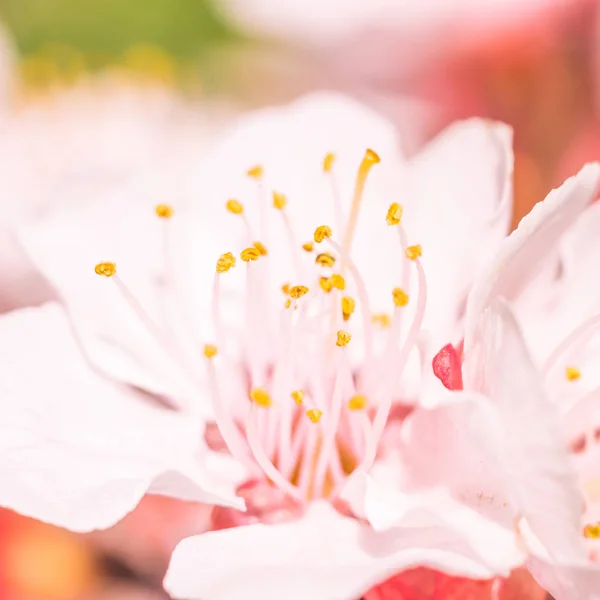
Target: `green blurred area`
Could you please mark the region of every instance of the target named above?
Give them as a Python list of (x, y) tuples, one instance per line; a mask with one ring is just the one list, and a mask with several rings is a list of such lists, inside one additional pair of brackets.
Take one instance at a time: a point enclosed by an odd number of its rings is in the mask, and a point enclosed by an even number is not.
[(210, 0), (0, 0), (0, 17), (10, 29), (22, 56), (27, 57), (48, 54), (48, 48), (62, 47), (71, 49), (81, 55), (88, 69), (95, 69), (118, 62), (131, 47), (140, 45), (156, 47), (177, 61), (201, 63), (210, 58), (211, 49), (225, 42), (233, 41), (237, 36)]

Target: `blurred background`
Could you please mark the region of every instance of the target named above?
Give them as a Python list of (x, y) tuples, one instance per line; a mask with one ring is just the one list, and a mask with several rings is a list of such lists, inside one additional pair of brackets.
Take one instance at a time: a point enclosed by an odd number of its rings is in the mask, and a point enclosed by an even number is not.
[[(251, 108), (290, 100), (304, 92), (322, 88), (345, 91), (388, 115), (399, 127), (405, 152), (410, 156), (453, 119), (477, 115), (509, 122), (515, 129), (515, 223), (537, 201), (587, 161), (600, 159), (600, 0), (181, 0), (0, 0), (0, 178), (3, 182), (0, 228), (47, 209), (53, 190), (66, 178), (82, 173), (120, 174), (142, 167), (158, 167), (176, 173), (210, 150), (215, 134), (237, 114)], [(207, 528), (210, 516), (208, 508), (148, 496), (134, 512), (112, 530), (77, 536), (8, 512), (0, 512), (0, 600), (80, 600), (165, 598), (160, 584), (170, 552), (179, 539)], [(3, 243), (0, 234), (1, 276), (0, 311), (42, 300), (47, 292), (39, 280), (30, 279), (24, 259)]]

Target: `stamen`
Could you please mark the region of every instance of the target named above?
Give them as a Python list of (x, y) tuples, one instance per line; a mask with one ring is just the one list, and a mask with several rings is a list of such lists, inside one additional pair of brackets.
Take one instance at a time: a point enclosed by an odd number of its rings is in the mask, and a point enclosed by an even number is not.
[[(376, 457), (377, 449), (387, 421), (391, 407), (393, 394), (399, 378), (403, 371), (411, 351), (416, 342), (424, 317), (427, 300), (427, 284), (425, 274), (420, 260), (421, 252), (421, 246), (413, 246), (406, 249), (406, 257), (415, 262), (418, 278), (418, 296), (415, 314), (403, 345), (397, 355), (392, 355), (390, 362), (394, 365), (388, 389), (384, 389), (383, 396), (379, 403), (373, 422), (372, 435), (363, 460), (359, 468), (368, 472)], [(404, 246), (405, 236), (402, 227), (398, 227), (400, 244)], [(409, 248), (413, 249), (409, 254)]]
[(565, 372), (566, 378), (570, 381), (574, 381), (578, 380), (581, 376), (581, 374), (580, 370), (576, 367), (568, 366), (570, 367), (566, 367)]
[(257, 248), (253, 247), (249, 247), (240, 252), (240, 257), (244, 262), (255, 261), (260, 257), (261, 253)]
[(325, 225), (317, 227), (314, 233), (314, 240), (316, 243), (320, 243), (326, 238), (330, 238), (332, 235), (332, 231), (330, 227)]
[(391, 323), (391, 318), (389, 314), (383, 313), (379, 313), (372, 315), (372, 323), (382, 328), (386, 328), (390, 327)]
[[(338, 355), (338, 362), (332, 398), (323, 433), (322, 446), (315, 470), (315, 495), (318, 497), (323, 496), (323, 492), (327, 470), (330, 465), (332, 454), (335, 450), (335, 443), (340, 421), (342, 409), (342, 400), (344, 380), (351, 376), (350, 366), (345, 351), (341, 351)], [(349, 342), (349, 335), (342, 331), (338, 332), (338, 342), (341, 333), (346, 335)], [(341, 344), (337, 346), (345, 346), (348, 342)]]
[(369, 367), (371, 360), (373, 343), (372, 336), (372, 329), (370, 325), (370, 317), (371, 313), (368, 295), (364, 281), (361, 276), (360, 272), (351, 258), (334, 240), (328, 238), (327, 242), (340, 256), (345, 264), (349, 266), (357, 289), (358, 297), (362, 307), (363, 323), (363, 330), (365, 342), (365, 365)]
[(312, 252), (314, 248), (314, 243), (312, 242), (307, 242), (302, 245), (302, 248), (307, 252)]
[(256, 467), (249, 455), (247, 445), (233, 418), (232, 414), (228, 407), (223, 402), (220, 393), (217, 381), (216, 371), (212, 360), (209, 360), (207, 368), (213, 408), (216, 422), (220, 432), (232, 456), (237, 459), (249, 468), (252, 472), (256, 472)]
[(405, 252), (408, 259), (413, 261), (422, 256), (422, 250), (421, 246), (419, 244), (407, 247)]
[(265, 246), (259, 241), (255, 241), (253, 245), (259, 251), (260, 255), (264, 256), (268, 255), (268, 252)]
[(397, 202), (391, 204), (388, 210), (386, 217), (386, 221), (388, 225), (393, 226), (398, 225), (401, 221), (403, 210), (402, 206)]
[(594, 333), (597, 328), (600, 327), (600, 314), (597, 314), (588, 319), (573, 331), (558, 345), (547, 359), (542, 370), (542, 375), (545, 377), (562, 356), (568, 351), (573, 349), (586, 342)]
[(400, 288), (396, 288), (392, 291), (393, 301), (396, 307), (402, 307), (406, 306), (409, 302), (409, 295)]
[(167, 219), (170, 218), (174, 215), (174, 211), (173, 207), (167, 204), (160, 204), (155, 207), (156, 214), (159, 218), (163, 218)]
[(355, 310), (356, 304), (355, 300), (349, 296), (344, 296), (341, 301), (342, 305), (342, 313), (344, 321), (348, 321)]
[(295, 286), (290, 289), (290, 296), (295, 299), (298, 299), (305, 295), (309, 292), (309, 288), (305, 286), (301, 285), (297, 285), (299, 286)]
[(277, 191), (273, 191), (273, 207), (279, 210), (283, 210), (288, 204), (287, 197), (283, 194)]
[(282, 285), (281, 289), (283, 293), (287, 296), (290, 294), (290, 290), (291, 288), (289, 283), (286, 283)]
[(234, 199), (229, 199), (226, 204), (226, 209), (233, 214), (237, 215), (241, 215), (244, 211), (243, 206), (238, 200)]
[(329, 173), (331, 172), (335, 160), (335, 156), (334, 154), (330, 152), (325, 157), (323, 161), (323, 168), (324, 172)]
[(373, 166), (381, 161), (379, 157), (373, 150), (368, 149), (361, 163), (358, 171), (352, 205), (344, 237), (342, 246), (346, 254), (349, 254), (355, 229), (357, 224), (361, 203), (367, 178)]
[(95, 267), (95, 273), (102, 276), (109, 278), (116, 274), (116, 264), (112, 262), (100, 262)]
[(330, 278), (324, 276), (320, 277), (319, 282), (321, 289), (327, 293), (331, 292), (333, 288), (333, 284)]
[(221, 255), (217, 261), (216, 265), (216, 269), (217, 273), (223, 273), (228, 271), (236, 265), (236, 257), (230, 252)]
[(204, 349), (204, 354), (206, 358), (210, 359), (217, 355), (218, 351), (218, 347), (212, 344), (205, 344)]
[(260, 165), (256, 165), (252, 167), (246, 172), (247, 176), (251, 177), (251, 178), (259, 180), (263, 178), (264, 174), (264, 168)]
[(296, 390), (291, 393), (291, 396), (294, 401), (298, 406), (302, 405), (305, 396), (304, 391), (300, 390)]
[(342, 229), (343, 223), (343, 214), (339, 190), (333, 170), (335, 159), (335, 155), (332, 153), (328, 153), (323, 160), (323, 169), (329, 180), (334, 204), (335, 223), (337, 228)]
[(330, 282), (331, 286), (336, 288), (341, 291), (345, 290), (346, 285), (345, 283), (345, 279), (339, 274), (333, 274), (329, 279), (329, 284)]
[(249, 394), (249, 398), (256, 404), (261, 407), (266, 408), (270, 407), (272, 403), (270, 396), (268, 392), (262, 388), (253, 388)]
[(584, 537), (588, 539), (600, 539), (600, 522), (597, 523), (584, 525), (583, 533)]
[(270, 480), (283, 491), (299, 501), (304, 501), (303, 495), (297, 487), (284, 478), (265, 453), (261, 445), (258, 433), (257, 420), (257, 412), (253, 403), (250, 413), (247, 425), (247, 440), (253, 455), (259, 466)]
[(367, 403), (367, 397), (362, 394), (357, 394), (351, 398), (348, 402), (348, 406), (349, 410), (354, 411), (362, 410), (366, 407)]
[(335, 257), (328, 253), (322, 253), (316, 256), (315, 262), (320, 265), (324, 267), (333, 267), (335, 263)]
[(318, 423), (322, 417), (323, 413), (320, 409), (310, 409), (306, 411), (306, 415), (312, 423)]
[(337, 337), (336, 346), (341, 347), (347, 346), (351, 340), (352, 336), (349, 333), (342, 330), (337, 331)]

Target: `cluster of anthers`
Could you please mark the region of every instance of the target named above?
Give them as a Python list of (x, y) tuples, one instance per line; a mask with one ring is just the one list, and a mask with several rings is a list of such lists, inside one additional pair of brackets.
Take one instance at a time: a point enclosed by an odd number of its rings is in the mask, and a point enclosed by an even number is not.
[[(313, 239), (303, 244), (292, 243), (292, 257), (296, 273), (303, 280), (282, 284), (283, 296), (277, 336), (267, 353), (259, 349), (261, 333), (253, 334), (267, 300), (265, 286), (260, 285), (263, 269), (270, 257), (266, 247), (256, 240), (238, 254), (246, 269), (246, 327), (243, 335), (245, 363), (249, 376), (248, 399), (240, 416), (239, 399), (224, 398), (214, 360), (227, 360), (227, 349), (221, 321), (220, 306), (220, 280), (240, 264), (232, 251), (222, 254), (216, 262), (213, 290), (213, 315), (216, 337), (203, 347), (216, 423), (230, 453), (248, 467), (252, 475), (265, 477), (298, 502), (336, 496), (348, 475), (358, 468), (367, 470), (375, 459), (401, 374), (420, 333), (426, 302), (426, 281), (421, 261), (421, 246), (409, 245), (402, 224), (402, 206), (394, 201), (381, 219), (397, 230), (400, 287), (389, 290), (393, 314), (372, 314), (367, 288), (350, 252), (368, 174), (380, 160), (375, 152), (367, 150), (358, 170), (350, 212), (344, 222), (334, 174), (335, 155), (328, 153), (323, 162), (324, 177), (330, 178), (338, 223), (343, 233), (338, 242), (331, 227), (323, 224), (314, 230)], [(164, 337), (117, 275), (115, 263), (100, 263), (95, 267), (98, 274), (115, 280), (123, 295), (159, 337)], [(272, 207), (279, 212), (291, 235), (291, 225), (286, 213), (287, 197), (278, 191), (271, 191)], [(414, 301), (410, 289), (411, 269), (416, 269), (417, 293), (409, 324), (402, 326), (406, 306)], [(354, 339), (360, 342), (360, 365), (351, 362), (348, 352), (354, 326), (358, 329)], [(247, 232), (251, 232), (242, 204), (235, 199), (226, 202), (227, 211), (245, 220)], [(264, 168), (255, 166), (246, 173), (264, 190)], [(174, 217), (174, 210), (166, 205), (156, 206), (156, 214), (164, 220)], [(374, 336), (385, 336), (383, 347), (375, 349)]]

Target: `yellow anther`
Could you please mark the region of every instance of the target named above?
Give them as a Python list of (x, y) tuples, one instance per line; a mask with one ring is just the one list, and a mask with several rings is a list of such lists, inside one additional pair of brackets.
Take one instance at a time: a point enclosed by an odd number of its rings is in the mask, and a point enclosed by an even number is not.
[(167, 219), (172, 217), (174, 215), (174, 211), (173, 207), (167, 204), (160, 204), (155, 207), (155, 212), (158, 217)]
[(583, 532), (584, 537), (588, 539), (600, 539), (600, 522), (592, 524), (588, 524), (584, 527)]
[(301, 390), (296, 390), (291, 393), (291, 396), (296, 404), (300, 406), (303, 402), (304, 398), (304, 392)]
[(344, 296), (341, 301), (342, 307), (342, 313), (344, 321), (348, 321), (355, 310), (356, 304), (355, 300), (349, 296)]
[(319, 282), (321, 289), (327, 293), (331, 292), (333, 285), (330, 279), (330, 278), (322, 276), (321, 278), (320, 276)]
[(240, 257), (244, 262), (255, 261), (260, 257), (261, 253), (257, 248), (253, 247), (249, 247), (245, 249), (240, 253)]
[(383, 313), (380, 313), (372, 315), (372, 323), (381, 327), (386, 328), (391, 326), (391, 318), (389, 314)]
[(263, 177), (264, 173), (264, 168), (260, 165), (256, 165), (247, 170), (247, 175), (250, 177), (256, 179), (260, 179)]
[(204, 347), (204, 354), (206, 358), (210, 359), (217, 355), (218, 351), (217, 347), (215, 345), (211, 344), (206, 344)]
[(406, 306), (409, 301), (409, 295), (400, 288), (394, 288), (392, 292), (393, 301), (396, 306), (401, 307)]
[(273, 205), (276, 209), (281, 210), (282, 210), (286, 207), (287, 203), (287, 197), (283, 194), (279, 192), (275, 191), (273, 191)]
[(379, 156), (376, 152), (371, 149), (367, 149), (363, 161), (367, 162), (373, 165), (378, 163), (382, 161), (381, 160)]
[(288, 309), (290, 308), (291, 304), (291, 300), (292, 299), (288, 298), (285, 303), (285, 308)]
[(310, 409), (306, 411), (307, 418), (308, 417), (312, 423), (318, 423), (320, 420), (322, 416), (323, 412), (319, 409)]
[(351, 334), (340, 329), (337, 333), (337, 337), (336, 346), (341, 347), (343, 347), (347, 345), (351, 340)]
[(269, 393), (265, 390), (261, 388), (254, 388), (250, 391), (249, 398), (259, 406), (263, 407), (267, 407), (271, 406), (271, 399)]
[(340, 290), (345, 290), (345, 280), (343, 276), (339, 274), (333, 274), (329, 279), (331, 286), (336, 288)]
[(305, 286), (301, 285), (297, 285), (299, 286), (293, 286), (290, 290), (290, 296), (295, 299), (299, 299), (300, 298), (309, 292), (309, 288)]
[(314, 234), (314, 241), (317, 243), (321, 243), (324, 239), (332, 236), (332, 231), (330, 227), (326, 225), (323, 225), (316, 228)]
[(233, 199), (229, 199), (226, 204), (226, 209), (233, 214), (234, 214), (238, 215), (243, 213), (243, 205), (237, 200)]
[(314, 248), (314, 243), (312, 242), (307, 242), (302, 245), (302, 248), (307, 252), (312, 252)]
[(315, 262), (320, 265), (324, 267), (333, 267), (336, 260), (334, 256), (328, 253), (322, 253), (316, 256)]
[(565, 372), (566, 378), (570, 381), (574, 381), (578, 380), (581, 376), (581, 374), (580, 370), (576, 367), (566, 367)]
[(334, 154), (330, 152), (325, 157), (323, 161), (323, 170), (327, 173), (331, 172), (335, 159), (335, 154)]
[(260, 255), (265, 256), (269, 253), (268, 252), (265, 246), (259, 241), (255, 241), (253, 245), (259, 251)]
[(393, 226), (399, 224), (401, 221), (403, 210), (402, 206), (398, 203), (394, 202), (390, 206), (387, 213), (386, 220), (388, 225)]
[(216, 268), (217, 272), (222, 273), (229, 271), (231, 268), (235, 267), (236, 259), (234, 255), (230, 252), (222, 254), (217, 261)]
[(405, 253), (407, 258), (411, 260), (415, 260), (420, 257), (422, 256), (422, 250), (421, 245), (417, 244), (412, 246), (407, 247)]
[(288, 283), (286, 283), (282, 285), (281, 289), (282, 291), (286, 296), (290, 294), (290, 284)]
[(95, 267), (95, 273), (102, 276), (109, 278), (116, 274), (116, 264), (111, 262), (100, 262)]
[(348, 402), (348, 408), (354, 411), (361, 410), (365, 408), (367, 404), (367, 397), (362, 394), (357, 394), (351, 398)]

